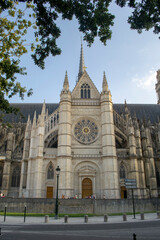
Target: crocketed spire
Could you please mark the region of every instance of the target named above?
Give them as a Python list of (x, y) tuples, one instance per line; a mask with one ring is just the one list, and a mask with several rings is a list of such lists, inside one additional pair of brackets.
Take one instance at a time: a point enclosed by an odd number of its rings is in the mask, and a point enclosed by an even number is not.
[(84, 59), (83, 48), (82, 42), (81, 43), (80, 59), (79, 68), (78, 78), (78, 82), (80, 78), (84, 72), (86, 68), (84, 63)]
[(68, 79), (67, 70), (66, 72), (63, 86), (63, 90), (67, 90), (68, 92), (69, 88), (69, 84)]
[(103, 82), (102, 86), (103, 92), (107, 92), (108, 90), (108, 85), (105, 73), (104, 71)]

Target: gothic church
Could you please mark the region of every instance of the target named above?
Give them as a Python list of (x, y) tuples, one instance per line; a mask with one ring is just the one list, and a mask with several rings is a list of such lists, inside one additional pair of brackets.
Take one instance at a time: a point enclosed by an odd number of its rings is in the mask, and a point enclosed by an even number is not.
[(13, 128), (5, 128), (0, 124), (0, 190), (5, 196), (14, 197), (39, 198), (56, 198), (56, 167), (59, 166), (61, 170), (59, 180), (59, 197), (63, 196), (66, 198), (77, 196), (79, 198), (85, 198), (92, 196), (99, 198), (113, 199), (130, 198), (131, 194), (130, 189), (126, 189), (125, 184), (125, 179), (136, 179), (137, 187), (134, 191), (135, 197), (140, 198), (158, 197), (160, 194), (160, 119), (160, 70), (157, 71), (157, 79), (156, 90), (158, 94), (158, 104), (113, 104), (105, 73), (102, 80), (102, 90), (100, 94), (93, 82), (90, 78), (85, 69), (83, 53), (83, 47), (81, 46), (78, 80), (74, 89), (70, 92), (69, 85), (69, 81), (66, 73), (62, 90), (60, 96), (60, 100), (59, 104), (13, 104), (14, 106), (19, 107), (24, 117), (23, 119), (18, 116), (12, 115), (6, 115), (4, 119), (12, 124)]

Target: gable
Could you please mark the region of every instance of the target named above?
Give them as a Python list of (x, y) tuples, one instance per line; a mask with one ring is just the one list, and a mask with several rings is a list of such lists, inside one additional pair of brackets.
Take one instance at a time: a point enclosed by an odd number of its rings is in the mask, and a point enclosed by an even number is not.
[(81, 88), (83, 84), (86, 84), (87, 86), (87, 83), (90, 89), (90, 99), (98, 99), (100, 98), (100, 94), (97, 89), (96, 87), (90, 78), (86, 71), (84, 71), (83, 75), (82, 75), (72, 92), (72, 99), (81, 99)]

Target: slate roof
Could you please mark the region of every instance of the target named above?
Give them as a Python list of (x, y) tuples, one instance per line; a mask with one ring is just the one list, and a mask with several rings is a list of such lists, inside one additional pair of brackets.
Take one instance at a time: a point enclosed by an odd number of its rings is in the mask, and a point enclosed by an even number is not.
[[(39, 117), (37, 116), (41, 113), (43, 104), (41, 103), (14, 103), (9, 105), (19, 108), (21, 113), (23, 114), (24, 118), (21, 117), (20, 114), (16, 115), (12, 114), (6, 114), (4, 118), (4, 121), (14, 123), (23, 122), (21, 123), (26, 123), (28, 118), (29, 113), (30, 115), (31, 120), (33, 120), (34, 113), (36, 110), (36, 116)], [(45, 105), (48, 110), (48, 113), (49, 115), (55, 111), (58, 108), (59, 104), (49, 103)]]
[[(149, 120), (153, 123), (155, 123), (158, 121), (158, 117), (160, 117), (160, 105), (156, 104), (127, 104), (128, 108), (130, 111), (132, 117), (133, 117), (135, 112), (136, 114), (136, 115), (139, 120), (142, 119), (151, 119)], [(37, 115), (41, 113), (42, 107), (43, 104), (37, 103), (17, 103), (15, 104), (11, 104), (11, 105), (19, 108), (22, 113), (24, 117), (25, 118), (20, 117), (19, 115), (9, 114), (5, 116), (4, 120), (8, 122), (18, 123), (19, 122), (25, 123), (27, 121), (29, 113), (32, 121), (34, 115), (34, 111), (36, 111)], [(53, 103), (48, 103), (47, 105), (46, 103), (46, 108), (48, 108), (48, 113), (49, 115), (58, 108), (59, 104)], [(114, 110), (120, 114), (123, 113), (124, 115), (124, 109), (125, 105), (123, 104), (113, 104), (113, 108), (116, 109)]]
[[(152, 122), (150, 123), (154, 123), (158, 122), (158, 118), (160, 118), (160, 105), (156, 104), (127, 104), (127, 106), (129, 110), (132, 117), (133, 117), (136, 112), (136, 115), (137, 119), (141, 120), (145, 119), (148, 120), (148, 119)], [(125, 105), (123, 104), (113, 104), (114, 109), (120, 114), (123, 113), (124, 115), (124, 109)]]

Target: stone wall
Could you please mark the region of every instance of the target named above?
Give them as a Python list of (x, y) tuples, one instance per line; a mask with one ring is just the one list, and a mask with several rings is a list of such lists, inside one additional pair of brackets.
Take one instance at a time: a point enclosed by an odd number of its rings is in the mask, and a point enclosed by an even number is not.
[[(78, 213), (87, 214), (91, 213), (96, 214), (115, 213), (132, 212), (133, 210), (132, 203), (132, 199), (125, 199), (121, 200), (119, 199), (115, 200), (101, 199), (60, 199), (59, 202), (59, 213), (70, 214)], [(43, 213), (47, 214), (54, 213), (55, 207), (55, 199), (32, 198), (10, 198), (4, 197), (6, 198), (0, 198), (0, 211), (4, 211), (5, 205), (7, 206), (7, 212), (23, 212), (26, 204), (28, 214), (29, 213)], [(135, 206), (136, 212), (156, 211), (160, 211), (160, 199), (156, 198), (150, 199), (135, 199)]]

